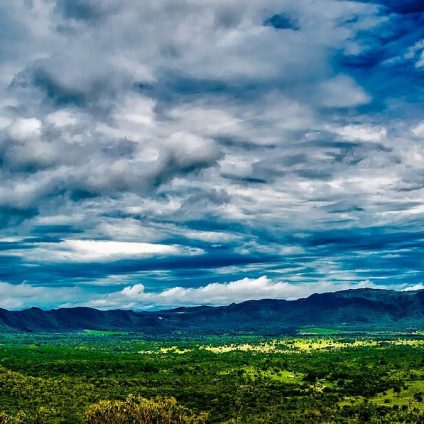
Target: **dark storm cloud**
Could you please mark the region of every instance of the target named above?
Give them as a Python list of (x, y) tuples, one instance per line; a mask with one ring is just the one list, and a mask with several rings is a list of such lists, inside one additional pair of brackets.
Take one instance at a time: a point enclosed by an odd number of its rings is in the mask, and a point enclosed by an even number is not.
[(30, 88), (34, 87), (40, 90), (47, 100), (51, 101), (58, 106), (73, 106), (82, 107), (87, 104), (87, 95), (82, 91), (78, 91), (78, 89), (69, 88), (61, 85), (60, 82), (55, 80), (44, 68), (41, 64), (34, 63), (31, 69), (26, 70), (19, 74), (12, 83), (12, 88), (24, 89), (29, 86)]
[(291, 18), (292, 17), (287, 16), (284, 14), (276, 14), (264, 20), (264, 25), (268, 26), (272, 26), (274, 28), (279, 30), (282, 29), (289, 29), (298, 30), (300, 29), (298, 23)]
[(402, 232), (391, 230), (387, 228), (369, 228), (367, 229), (355, 229), (339, 231), (331, 231), (316, 233), (309, 239), (309, 244), (314, 247), (318, 246), (332, 249), (333, 247), (345, 250), (348, 249), (353, 250), (357, 249), (362, 250), (370, 250), (401, 249), (405, 248), (409, 249), (417, 247), (424, 248), (424, 232), (419, 232), (415, 231), (409, 232)]
[(12, 206), (0, 206), (0, 228), (12, 227), (20, 224), (21, 222), (35, 217), (38, 213), (37, 209), (33, 208), (29, 208), (25, 209), (15, 208)]
[(67, 52), (61, 52), (53, 55), (48, 58), (35, 60), (15, 76), (9, 88), (13, 93), (19, 94), (24, 98), (30, 96), (41, 102), (48, 109), (62, 109), (68, 107), (80, 108), (85, 109), (90, 108), (90, 112), (99, 116), (110, 111), (114, 104), (118, 92), (126, 88), (129, 83), (125, 74), (115, 77), (114, 69), (106, 64), (101, 68), (94, 68), (86, 63), (89, 59), (85, 52), (77, 59)]
[(58, 12), (62, 14), (63, 17), (67, 19), (71, 19), (87, 21), (93, 21), (99, 19), (102, 15), (101, 2), (89, 0), (59, 0), (56, 4), (56, 8)]

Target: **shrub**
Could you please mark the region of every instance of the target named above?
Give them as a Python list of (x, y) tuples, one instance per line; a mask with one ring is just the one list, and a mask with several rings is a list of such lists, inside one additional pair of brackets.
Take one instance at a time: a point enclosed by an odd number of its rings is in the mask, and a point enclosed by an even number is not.
[(10, 423), (10, 419), (6, 414), (2, 413), (0, 413), (0, 424), (6, 424)]
[(423, 400), (423, 394), (420, 392), (414, 394), (414, 399), (419, 402), (422, 402)]
[(44, 424), (48, 419), (50, 410), (43, 410), (34, 414), (27, 414), (21, 411), (16, 416), (10, 416), (4, 413), (0, 413), (0, 424)]

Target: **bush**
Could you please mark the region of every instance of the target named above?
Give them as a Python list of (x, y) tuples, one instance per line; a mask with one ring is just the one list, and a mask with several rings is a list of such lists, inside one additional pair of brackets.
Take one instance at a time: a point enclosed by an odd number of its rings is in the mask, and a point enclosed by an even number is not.
[(423, 394), (420, 392), (414, 394), (414, 399), (419, 402), (422, 402), (423, 400)]
[(10, 419), (6, 414), (2, 413), (0, 413), (0, 424), (6, 424), (10, 423)]
[(34, 418), (27, 416), (25, 413), (21, 412), (14, 416), (9, 416), (3, 413), (0, 413), (0, 424), (28, 424), (39, 423)]
[(84, 419), (86, 424), (201, 424), (207, 421), (207, 413), (202, 413), (199, 415), (195, 415), (185, 407), (178, 405), (174, 398), (159, 398), (154, 400), (150, 400), (140, 397), (136, 397), (131, 395), (124, 401), (113, 401), (105, 400), (90, 406), (86, 411)]
[(27, 414), (21, 411), (16, 416), (10, 416), (4, 413), (0, 413), (0, 424), (43, 424), (48, 421), (49, 417), (53, 416), (51, 412), (47, 410), (43, 409), (35, 414)]

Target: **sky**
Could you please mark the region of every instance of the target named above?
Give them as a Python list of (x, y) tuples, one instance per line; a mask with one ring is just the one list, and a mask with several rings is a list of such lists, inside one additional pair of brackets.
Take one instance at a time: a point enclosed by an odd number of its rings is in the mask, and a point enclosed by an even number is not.
[(11, 309), (86, 306), (101, 308), (153, 309), (187, 305), (223, 305), (248, 299), (277, 298), (294, 299), (316, 293), (363, 287), (409, 290), (424, 288), (424, 3), (420, 0), (248, 0), (17, 0), (0, 2), (0, 307)]

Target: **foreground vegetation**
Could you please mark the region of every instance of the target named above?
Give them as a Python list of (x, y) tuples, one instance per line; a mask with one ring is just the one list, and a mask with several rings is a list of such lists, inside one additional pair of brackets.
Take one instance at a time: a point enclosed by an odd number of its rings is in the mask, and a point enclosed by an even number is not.
[(214, 423), (420, 423), (424, 422), (424, 338), (422, 334), (406, 335), (356, 335), (319, 329), (301, 329), (299, 337), (272, 339), (246, 336), (164, 339), (146, 339), (139, 335), (89, 331), (78, 334), (54, 335), (0, 334), (0, 423), (109, 423), (113, 424), (136, 423)]

